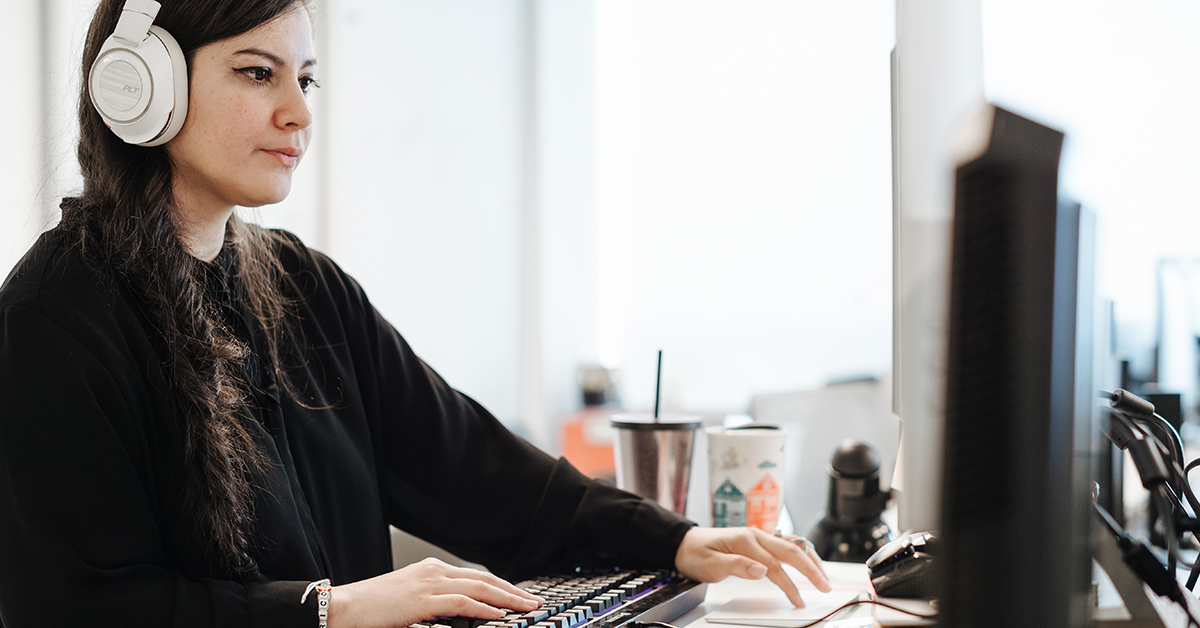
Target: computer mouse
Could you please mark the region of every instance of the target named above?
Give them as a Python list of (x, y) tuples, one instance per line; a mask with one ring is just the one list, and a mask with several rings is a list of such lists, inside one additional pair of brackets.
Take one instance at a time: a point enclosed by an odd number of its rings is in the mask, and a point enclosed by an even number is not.
[(868, 559), (866, 563), (873, 588), (879, 597), (914, 598), (931, 599), (934, 593), (937, 546), (936, 536), (929, 531), (905, 535), (884, 545)]

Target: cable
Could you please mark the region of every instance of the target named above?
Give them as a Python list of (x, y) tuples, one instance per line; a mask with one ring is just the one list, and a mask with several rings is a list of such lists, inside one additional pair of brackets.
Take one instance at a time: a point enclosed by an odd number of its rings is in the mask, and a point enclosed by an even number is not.
[(1131, 415), (1136, 421), (1143, 422), (1156, 428), (1164, 434), (1163, 442), (1170, 445), (1172, 455), (1178, 460), (1183, 460), (1183, 450), (1182, 439), (1178, 432), (1171, 423), (1161, 416), (1155, 413), (1147, 416)]
[[(1173, 571), (1177, 563), (1194, 570), (1197, 565), (1184, 559), (1178, 549), (1178, 536), (1175, 530), (1176, 517), (1186, 524), (1194, 523), (1198, 521), (1188, 510), (1188, 505), (1192, 506), (1192, 513), (1200, 512), (1200, 505), (1191, 489), (1185, 471), (1180, 466), (1174, 452), (1155, 433), (1164, 433), (1166, 442), (1175, 444), (1163, 425), (1128, 415), (1120, 408), (1112, 408), (1110, 412), (1107, 434), (1114, 444), (1130, 453), (1144, 487), (1151, 492), (1151, 498), (1162, 519), (1162, 525), (1168, 531), (1163, 535), (1168, 549), (1169, 565)], [(1185, 525), (1185, 530), (1195, 533), (1191, 525)]]
[(1094, 511), (1103, 523), (1115, 536), (1123, 561), (1136, 576), (1154, 593), (1178, 604), (1189, 618), (1188, 626), (1195, 625), (1200, 628), (1200, 623), (1193, 615), (1187, 599), (1187, 594), (1179, 584), (1174, 572), (1168, 571), (1155, 555), (1142, 542), (1130, 537), (1105, 509), (1097, 504), (1093, 504)]
[[(1186, 584), (1186, 588), (1190, 591), (1194, 591), (1198, 580), (1200, 580), (1200, 557), (1193, 563)], [(1184, 479), (1185, 485), (1190, 485), (1190, 479), (1187, 477), (1191, 470), (1200, 465), (1200, 457), (1188, 463), (1184, 471)], [(1194, 530), (1191, 530), (1194, 538), (1200, 539)]]
[[(1151, 495), (1161, 515), (1165, 531), (1163, 535), (1167, 546), (1170, 572), (1174, 573), (1177, 564), (1195, 572), (1200, 561), (1188, 561), (1179, 550), (1179, 534), (1175, 525), (1176, 512), (1182, 520), (1192, 522), (1197, 521), (1194, 513), (1200, 513), (1200, 504), (1193, 492), (1186, 472), (1179, 464), (1179, 460), (1153, 431), (1166, 432), (1166, 428), (1174, 429), (1160, 417), (1153, 415), (1163, 423), (1159, 425), (1148, 422), (1144, 425), (1142, 419), (1121, 414), (1123, 418), (1129, 420), (1129, 425), (1144, 436), (1144, 440), (1167, 456), (1162, 462), (1161, 471), (1165, 471), (1166, 478), (1159, 478), (1156, 474), (1153, 482), (1158, 482), (1158, 490), (1152, 490)], [(1196, 536), (1191, 526), (1185, 526), (1185, 530)], [(1194, 579), (1189, 575), (1189, 582), (1193, 582), (1188, 588), (1194, 588)], [(1168, 434), (1167, 442), (1173, 442)], [(1178, 486), (1179, 494), (1174, 488)], [(1188, 512), (1189, 505), (1192, 512)]]
[(1182, 493), (1187, 500), (1192, 509), (1191, 519), (1200, 514), (1200, 502), (1195, 495), (1190, 485), (1186, 472), (1177, 461), (1172, 461), (1172, 469), (1179, 478)]
[[(1191, 591), (1200, 577), (1200, 559), (1189, 563), (1181, 555), (1176, 527), (1176, 513), (1186, 530), (1199, 540), (1194, 528), (1200, 513), (1200, 503), (1191, 488), (1187, 473), (1200, 464), (1199, 458), (1182, 467), (1184, 456), (1182, 438), (1173, 425), (1155, 412), (1153, 404), (1119, 388), (1108, 394), (1111, 408), (1110, 421), (1105, 433), (1115, 445), (1131, 454), (1143, 483), (1161, 512), (1168, 552), (1168, 566), (1162, 574), (1157, 571), (1162, 565), (1141, 543), (1129, 538), (1104, 509), (1095, 504), (1096, 510), (1117, 537), (1125, 562), (1155, 593), (1167, 597), (1181, 606), (1188, 617), (1188, 626), (1200, 626), (1187, 602), (1187, 596), (1176, 578), (1176, 563), (1191, 569), (1186, 586)], [(1172, 489), (1177, 485), (1182, 498)], [(1150, 432), (1162, 432), (1162, 439)], [(1162, 460), (1163, 453), (1168, 457), (1167, 461)], [(1188, 513), (1187, 506), (1191, 506), (1192, 514)]]
[[(1181, 562), (1179, 553), (1178, 538), (1175, 531), (1174, 518), (1171, 514), (1170, 504), (1168, 496), (1170, 488), (1165, 484), (1160, 484), (1157, 490), (1150, 495), (1158, 497), (1157, 504), (1160, 511), (1164, 529), (1163, 533), (1168, 552), (1167, 571), (1170, 575), (1176, 573), (1176, 562)], [(1193, 567), (1189, 562), (1186, 567)]]
[[(1194, 561), (1187, 560), (1181, 553), (1180, 541), (1182, 534), (1176, 526), (1177, 522), (1164, 514), (1163, 517), (1164, 537), (1167, 543), (1168, 556), (1181, 567), (1195, 571), (1200, 564), (1200, 560)], [(1188, 527), (1184, 532), (1196, 536), (1194, 529)], [(1165, 499), (1160, 499), (1159, 509), (1163, 511)], [(1186, 521), (1194, 524), (1197, 520), (1185, 516)], [(1169, 569), (1174, 573), (1174, 565), (1169, 565)], [(1194, 584), (1187, 587), (1191, 590)]]
[(1186, 470), (1180, 467), (1184, 459), (1182, 439), (1178, 432), (1171, 423), (1158, 414), (1153, 414), (1148, 417), (1134, 417), (1136, 421), (1143, 422), (1157, 428), (1166, 436), (1161, 440), (1170, 444), (1172, 460), (1170, 466), (1174, 474), (1178, 476), (1177, 481), (1180, 491), (1187, 500), (1192, 509), (1193, 516), (1200, 515), (1200, 502), (1194, 494), (1187, 479)]
[(712, 624), (751, 626), (766, 628), (809, 628), (827, 620), (845, 609), (861, 604), (870, 604), (879, 606), (922, 619), (933, 619), (937, 617), (936, 613), (920, 613), (884, 602), (869, 599), (865, 600), (857, 599), (845, 603), (822, 617), (802, 624), (788, 626), (777, 623), (755, 623), (762, 618), (749, 618), (741, 619), (737, 618), (705, 619), (705, 623)]
[[(1156, 433), (1156, 439), (1172, 460), (1168, 466), (1172, 476), (1171, 484), (1178, 489), (1191, 508), (1193, 517), (1200, 516), (1200, 501), (1193, 492), (1187, 479), (1187, 471), (1180, 466), (1184, 461), (1184, 448), (1181, 435), (1174, 425), (1155, 412), (1155, 406), (1148, 401), (1123, 389), (1119, 388), (1107, 394), (1112, 409), (1136, 423), (1143, 423), (1162, 435), (1160, 439)], [(1187, 513), (1181, 501), (1180, 506)], [(1102, 398), (1106, 394), (1101, 392)]]
[(1192, 513), (1191, 518), (1196, 518), (1200, 513), (1200, 500), (1198, 500), (1191, 487), (1186, 474), (1178, 462), (1172, 462), (1173, 469), (1180, 477), (1182, 491), (1192, 509)]
[(1185, 469), (1185, 476), (1193, 469), (1198, 466), (1200, 466), (1200, 458), (1198, 458), (1188, 463)]
[[(1194, 592), (1197, 581), (1200, 576), (1200, 560), (1196, 560), (1191, 564), (1185, 586), (1187, 591)], [(1177, 557), (1179, 564), (1187, 569), (1187, 564), (1181, 557)]]

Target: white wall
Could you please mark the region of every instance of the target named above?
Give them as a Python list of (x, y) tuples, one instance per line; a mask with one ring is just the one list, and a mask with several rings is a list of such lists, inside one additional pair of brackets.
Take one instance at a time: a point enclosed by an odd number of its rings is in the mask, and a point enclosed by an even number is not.
[(600, 353), (607, 365), (622, 367), (626, 403), (639, 409), (653, 406), (657, 349), (664, 349), (664, 406), (694, 410), (743, 411), (754, 393), (792, 391), (821, 386), (831, 378), (883, 374), (889, 369), (891, 326), (891, 203), (889, 53), (894, 39), (891, 2), (612, 1), (599, 3), (600, 257)]
[(986, 90), (990, 100), (1063, 130), (1067, 134), (1060, 175), (1064, 191), (1097, 213), (1099, 230), (1099, 294), (1115, 301), (1119, 354), (1132, 359), (1139, 375), (1150, 374), (1158, 303), (1156, 265), (1161, 258), (1200, 259), (1200, 115), (1200, 36), (1200, 5), (1184, 0), (1165, 0), (1148, 3), (1010, 0), (983, 0)]
[[(4, 189), (4, 202), (0, 204), (0, 265), (4, 275), (32, 241), (33, 235), (41, 230), (40, 183), (37, 173), (42, 169), (38, 125), (28, 123), (38, 119), (41, 91), (41, 67), (36, 63), (13, 63), (9, 74), (12, 85), (24, 85), (26, 89), (13, 89), (5, 100), (4, 118), (11, 121), (0, 145), (0, 189)], [(29, 25), (38, 23), (38, 4), (36, 0), (12, 0), (6, 9), (6, 20), (0, 20), (0, 56), (7, 59), (38, 59), (38, 40), (28, 34)]]
[(403, 333), (418, 353), (455, 386), (476, 397), (503, 420), (516, 419), (519, 370), (520, 223), (523, 200), (523, 112), (526, 77), (522, 53), (525, 33), (520, 1), (479, 0), (471, 2), (340, 0), (325, 14), (341, 43), (326, 87), (333, 116), (329, 135), (315, 134), (330, 149), (331, 215), (328, 252), (363, 284), (379, 309)]
[(598, 363), (598, 284), (600, 275), (597, 232), (599, 220), (597, 201), (597, 0), (539, 0), (536, 4), (536, 199), (538, 215), (540, 366), (545, 431), (551, 444), (556, 442), (553, 419), (575, 410), (582, 404), (576, 373), (581, 365)]
[(4, 189), (4, 200), (0, 204), (0, 276), (4, 276), (40, 233), (57, 221), (59, 200), (63, 194), (80, 188), (80, 180), (74, 158), (77, 129), (74, 123), (77, 100), (80, 50), (94, 3), (87, 0), (9, 0), (4, 7), (5, 19), (0, 21), (0, 55), (9, 60), (21, 60), (11, 63), (9, 86), (0, 113), (6, 123), (4, 133), (0, 135), (0, 189)]

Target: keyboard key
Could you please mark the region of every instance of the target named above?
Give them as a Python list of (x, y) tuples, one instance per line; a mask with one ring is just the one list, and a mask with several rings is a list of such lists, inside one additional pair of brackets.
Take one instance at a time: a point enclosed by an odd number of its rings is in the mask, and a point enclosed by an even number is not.
[(526, 613), (524, 617), (525, 619), (529, 620), (530, 624), (535, 624), (548, 618), (551, 614), (547, 608), (544, 607), (539, 609)]

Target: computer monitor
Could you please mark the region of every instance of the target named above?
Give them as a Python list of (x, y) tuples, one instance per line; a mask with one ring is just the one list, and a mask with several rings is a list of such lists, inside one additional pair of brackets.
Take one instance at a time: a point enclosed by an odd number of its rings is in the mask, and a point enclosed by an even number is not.
[(942, 578), (938, 623), (947, 626), (1074, 626), (1088, 624), (1091, 567), (1089, 546), (1092, 409), (1095, 404), (1091, 381), (1093, 218), (1077, 204), (1059, 201), (1057, 178), (1063, 134), (1001, 108), (988, 106), (981, 118), (976, 151), (960, 160), (956, 171), (948, 311), (941, 508)]

